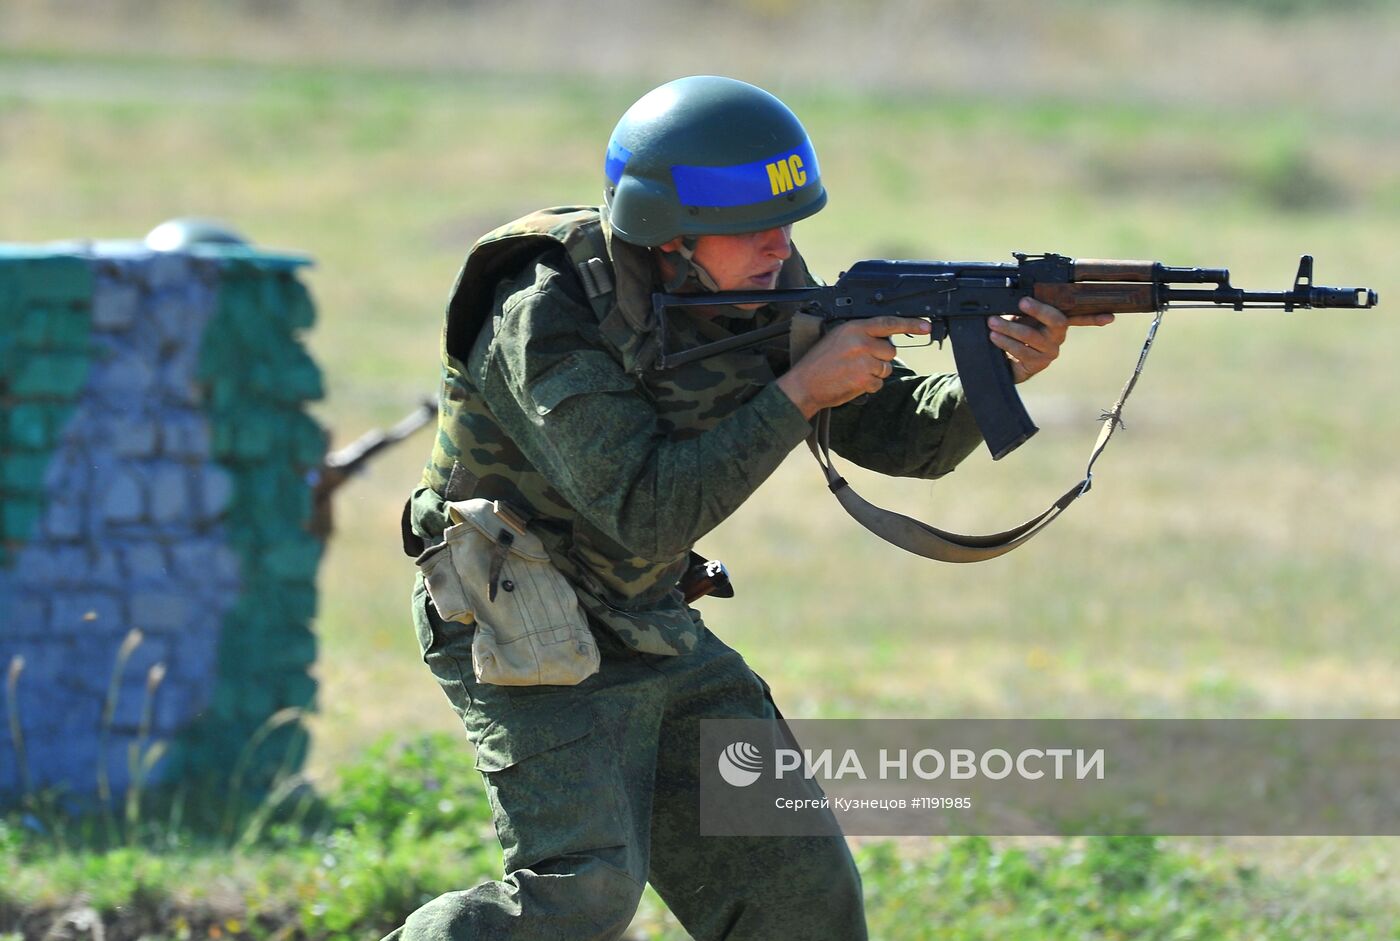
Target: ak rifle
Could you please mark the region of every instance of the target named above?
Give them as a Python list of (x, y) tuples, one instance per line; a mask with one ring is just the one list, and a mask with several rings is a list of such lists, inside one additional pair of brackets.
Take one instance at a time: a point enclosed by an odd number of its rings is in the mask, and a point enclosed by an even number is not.
[(1016, 393), (1008, 357), (991, 342), (988, 316), (1019, 313), (1018, 302), (1029, 295), (1067, 314), (1155, 312), (1181, 308), (1278, 309), (1286, 311), (1303, 308), (1374, 308), (1378, 293), (1366, 288), (1319, 286), (1313, 283), (1313, 257), (1303, 255), (1291, 290), (1274, 292), (1248, 291), (1231, 286), (1228, 268), (1170, 267), (1154, 261), (1075, 259), (1056, 254), (1030, 255), (1015, 252), (1016, 263), (867, 260), (857, 262), (832, 285), (797, 289), (681, 295), (658, 293), (651, 297), (663, 347), (656, 366), (664, 370), (733, 350), (755, 346), (788, 333), (791, 320), (682, 351), (666, 351), (665, 309), (687, 306), (753, 304), (793, 304), (798, 313), (819, 317), (823, 333), (841, 322), (890, 315), (927, 319), (932, 325), (931, 342), (951, 341), (956, 367), (976, 422), (995, 460), (1005, 456), (1038, 431)]
[[(929, 342), (951, 341), (956, 367), (969, 407), (994, 460), (1004, 457), (1038, 431), (1016, 392), (1009, 358), (990, 340), (989, 316), (1018, 314), (1021, 298), (1032, 297), (1071, 315), (1147, 312), (1155, 314), (1136, 365), (1113, 407), (1102, 415), (1103, 424), (1082, 478), (1041, 514), (1007, 531), (988, 535), (964, 535), (941, 530), (919, 520), (875, 506), (857, 495), (836, 469), (829, 453), (829, 411), (818, 414), (808, 443), (837, 499), (856, 520), (889, 542), (924, 557), (951, 562), (983, 561), (1011, 551), (1041, 531), (1092, 485), (1094, 465), (1121, 421), (1122, 410), (1141, 372), (1165, 310), (1185, 308), (1275, 309), (1332, 308), (1365, 309), (1377, 306), (1377, 292), (1365, 287), (1327, 287), (1314, 284), (1312, 255), (1302, 256), (1291, 290), (1274, 292), (1249, 291), (1233, 287), (1226, 268), (1170, 267), (1154, 261), (1075, 259), (1056, 254), (1014, 254), (1015, 263), (869, 260), (857, 262), (831, 286), (765, 291), (651, 295), (660, 348), (656, 368), (670, 369), (727, 352), (762, 345), (790, 333), (794, 361), (826, 331), (843, 322), (889, 315), (927, 319), (932, 326)], [(677, 307), (745, 304), (791, 305), (794, 315), (742, 334), (679, 351), (667, 350), (666, 310)]]

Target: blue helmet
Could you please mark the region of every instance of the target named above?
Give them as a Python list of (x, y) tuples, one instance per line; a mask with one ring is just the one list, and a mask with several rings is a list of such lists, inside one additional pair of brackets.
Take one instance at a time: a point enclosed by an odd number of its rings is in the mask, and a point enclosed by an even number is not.
[(766, 91), (737, 80), (713, 76), (693, 76), (669, 82), (644, 95), (621, 118), (610, 137), (605, 164), (605, 199), (614, 233), (629, 243), (653, 248), (676, 237), (754, 232), (790, 224), (818, 212), (827, 202), (815, 153), (804, 128), (789, 108)]

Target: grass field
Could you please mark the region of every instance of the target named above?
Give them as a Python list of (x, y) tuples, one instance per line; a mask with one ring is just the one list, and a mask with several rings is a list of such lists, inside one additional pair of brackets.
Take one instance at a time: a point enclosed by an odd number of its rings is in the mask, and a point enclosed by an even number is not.
[[(235, 12), (213, 4), (152, 4), (150, 18), (23, 1), (0, 12), (0, 241), (139, 236), (164, 218), (192, 214), (222, 216), (262, 245), (309, 252), (321, 319), (308, 342), (326, 372), (328, 396), (318, 413), (341, 443), (408, 410), (433, 384), (442, 305), (462, 255), (483, 231), (539, 205), (595, 201), (601, 150), (615, 117), (646, 88), (686, 71), (726, 71), (765, 82), (802, 115), (816, 143), (832, 203), (794, 233), (815, 271), (828, 278), (859, 257), (1007, 258), (1013, 249), (1230, 267), (1239, 286), (1285, 288), (1303, 251), (1316, 254), (1318, 281), (1377, 288), (1378, 311), (1279, 314), (1184, 311), (1168, 316), (1119, 438), (1097, 469), (1095, 490), (1044, 536), (1006, 559), (971, 567), (935, 566), (880, 543), (841, 513), (803, 452), (700, 547), (734, 572), (739, 599), (702, 603), (708, 623), (765, 675), (789, 716), (1400, 717), (1396, 595), (1400, 566), (1400, 413), (1393, 404), (1400, 326), (1389, 311), (1400, 294), (1400, 127), (1396, 57), (1376, 53), (1400, 39), (1400, 21), (1390, 4), (1348, 5), (1333, 18), (1301, 8), (1286, 17), (1179, 2), (1121, 4), (1086, 27), (1089, 4), (1008, 4), (1000, 15), (955, 2), (858, 4), (858, 30), (833, 6), (807, 17), (786, 0), (711, 5), (695, 15), (735, 24), (733, 43), (707, 51), (673, 42), (674, 11), (639, 13), (632, 60), (614, 35), (597, 63), (564, 46), (544, 4), (508, 34), (513, 15), (489, 3), (455, 14), (423, 2), (401, 22), (333, 16), (354, 6), (305, 3), (297, 14)], [(405, 610), (410, 567), (396, 551), (399, 507), (426, 454), (418, 438), (343, 490), (321, 580), (320, 714), (314, 721), (313, 774), (328, 784), (382, 735), (454, 730), (455, 720), (419, 661)], [(866, 496), (953, 528), (999, 530), (1034, 513), (1078, 477), (1098, 424), (1134, 361), (1147, 319), (1130, 315), (1110, 329), (1076, 332), (1057, 366), (1022, 389), (1042, 435), (998, 465), (979, 454), (937, 485), (850, 475)], [(1172, 841), (1203, 867), (1254, 867), (1291, 887), (1278, 906), (1356, 905), (1363, 937), (1395, 937), (1398, 848), (1391, 839)], [(946, 843), (905, 840), (897, 849), (913, 866), (936, 865)], [(760, 55), (792, 20), (800, 51), (776, 62)], [(909, 357), (921, 368), (951, 368), (947, 354), (921, 351)], [(852, 68), (832, 67), (834, 36), (849, 44)]]

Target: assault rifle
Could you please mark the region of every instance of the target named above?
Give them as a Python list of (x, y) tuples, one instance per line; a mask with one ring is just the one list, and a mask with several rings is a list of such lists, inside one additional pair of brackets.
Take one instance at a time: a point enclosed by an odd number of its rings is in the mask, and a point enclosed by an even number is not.
[[(656, 365), (664, 370), (730, 351), (753, 347), (800, 330), (809, 337), (793, 347), (796, 354), (822, 331), (845, 321), (892, 315), (928, 319), (932, 326), (930, 343), (951, 340), (955, 362), (971, 411), (994, 459), (1004, 457), (1038, 431), (1016, 392), (1009, 360), (990, 340), (989, 316), (1018, 313), (1019, 300), (1031, 296), (1069, 314), (1152, 312), (1156, 313), (1136, 369), (1109, 413), (1083, 478), (1043, 514), (1011, 530), (989, 536), (960, 536), (870, 505), (853, 492), (832, 466), (826, 444), (827, 415), (821, 414), (809, 444), (827, 476), (829, 486), (851, 514), (882, 537), (913, 552), (946, 561), (978, 561), (1008, 552), (1039, 531), (1091, 486), (1093, 465), (1120, 420), (1121, 410), (1141, 370), (1163, 312), (1174, 308), (1293, 309), (1306, 308), (1372, 308), (1378, 303), (1377, 292), (1363, 287), (1320, 287), (1313, 282), (1313, 256), (1303, 255), (1290, 291), (1258, 292), (1233, 288), (1226, 268), (1170, 267), (1154, 261), (1075, 259), (1056, 254), (1013, 254), (1016, 263), (870, 260), (857, 262), (831, 286), (765, 291), (651, 295), (661, 348)], [(666, 310), (673, 307), (786, 303), (795, 306), (795, 317), (730, 338), (675, 352), (667, 350)]]
[[(956, 366), (974, 417), (994, 459), (1004, 457), (1038, 431), (1015, 391), (1009, 360), (991, 341), (988, 316), (1017, 313), (1021, 298), (1031, 296), (1070, 314), (1155, 312), (1184, 307), (1224, 307), (1236, 309), (1369, 308), (1377, 305), (1377, 292), (1364, 288), (1314, 286), (1312, 256), (1303, 256), (1291, 291), (1253, 292), (1231, 287), (1228, 268), (1169, 267), (1155, 261), (1075, 259), (1055, 254), (1031, 255), (1015, 252), (1016, 263), (870, 260), (857, 262), (830, 287), (695, 295), (653, 294), (653, 307), (661, 334), (662, 352), (657, 365), (664, 370), (735, 349), (752, 347), (789, 332), (790, 321), (679, 352), (666, 352), (664, 310), (671, 307), (762, 303), (795, 304), (800, 313), (819, 316), (824, 330), (844, 321), (891, 315), (929, 319), (933, 327), (931, 341), (951, 340)], [(1207, 284), (1214, 287), (1180, 287)]]

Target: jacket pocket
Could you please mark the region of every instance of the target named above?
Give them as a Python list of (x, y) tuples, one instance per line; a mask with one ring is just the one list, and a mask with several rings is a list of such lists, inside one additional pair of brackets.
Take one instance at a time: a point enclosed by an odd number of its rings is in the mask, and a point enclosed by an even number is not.
[[(567, 708), (546, 708), (546, 702), (532, 700), (523, 708), (513, 701), (507, 720), (490, 723), (475, 743), (476, 751), (475, 765), (478, 770), (489, 772), (501, 771), (526, 760), (587, 736), (593, 730), (593, 717), (586, 701), (576, 703), (571, 692)], [(550, 699), (550, 704), (560, 707), (564, 704)]]
[(569, 398), (584, 394), (637, 391), (637, 382), (622, 371), (620, 367), (604, 353), (574, 352), (560, 360), (529, 385), (528, 394), (538, 415), (548, 415)]

